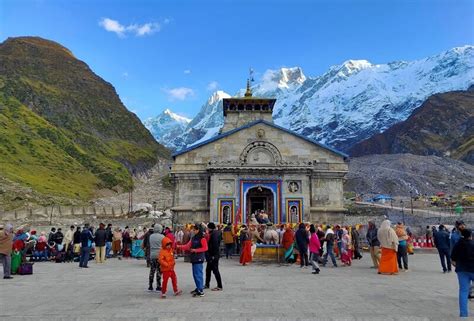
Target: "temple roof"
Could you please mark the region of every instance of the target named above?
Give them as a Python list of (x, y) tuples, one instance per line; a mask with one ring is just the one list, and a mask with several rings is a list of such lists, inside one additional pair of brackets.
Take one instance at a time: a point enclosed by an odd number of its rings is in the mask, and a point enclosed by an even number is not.
[(172, 154), (173, 159), (178, 156), (200, 147), (216, 141), (233, 134), (241, 130), (249, 128), (254, 126), (258, 124), (263, 124), (283, 131), (315, 145), (338, 155), (344, 158), (344, 159), (348, 159), (350, 157), (348, 155), (342, 152), (325, 145), (317, 142), (295, 132), (277, 125), (273, 123), (263, 120), (256, 120), (258, 121), (251, 122), (245, 125), (215, 136), (209, 139), (184, 149)]

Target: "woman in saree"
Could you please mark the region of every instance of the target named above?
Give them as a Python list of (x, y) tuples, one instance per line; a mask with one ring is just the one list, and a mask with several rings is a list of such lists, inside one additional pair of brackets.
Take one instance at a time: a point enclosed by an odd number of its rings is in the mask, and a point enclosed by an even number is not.
[(252, 243), (250, 235), (248, 230), (246, 226), (244, 224), (240, 232), (241, 253), (240, 258), (240, 263), (244, 266), (252, 261), (252, 256), (251, 251)]
[(394, 230), (391, 228), (389, 220), (384, 220), (378, 230), (377, 237), (380, 242), (381, 252), (381, 257), (378, 272), (380, 274), (389, 274), (393, 275), (398, 273), (397, 257), (398, 241), (398, 237)]

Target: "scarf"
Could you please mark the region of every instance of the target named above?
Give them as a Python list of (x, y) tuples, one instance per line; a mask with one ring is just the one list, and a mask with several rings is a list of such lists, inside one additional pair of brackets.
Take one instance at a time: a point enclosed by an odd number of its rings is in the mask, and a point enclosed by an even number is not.
[(379, 241), (380, 241), (381, 247), (386, 248), (392, 249), (396, 251), (398, 248), (398, 237), (393, 229), (391, 228), (389, 220), (384, 220), (386, 221), (383, 221), (379, 229), (378, 230), (377, 236)]

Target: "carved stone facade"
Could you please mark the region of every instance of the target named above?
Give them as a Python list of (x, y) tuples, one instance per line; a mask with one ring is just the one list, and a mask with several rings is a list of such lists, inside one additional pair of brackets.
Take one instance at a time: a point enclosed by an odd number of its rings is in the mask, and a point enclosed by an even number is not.
[[(346, 155), (310, 140), (304, 137), (275, 125), (265, 119), (258, 119), (233, 129), (227, 122), (227, 129), (217, 136), (173, 155), (174, 159), (171, 174), (175, 183), (174, 205), (173, 209), (179, 222), (212, 221), (222, 223), (246, 223), (254, 211), (264, 210), (269, 216), (270, 222), (279, 223), (308, 221), (331, 222), (331, 214), (344, 212), (343, 197), (343, 181), (348, 169), (347, 159)], [(240, 112), (251, 112), (253, 103), (263, 106), (262, 99), (240, 98), (247, 109)], [(275, 100), (268, 100), (269, 104), (264, 108), (271, 113)], [(236, 99), (232, 99), (232, 108), (239, 108)]]

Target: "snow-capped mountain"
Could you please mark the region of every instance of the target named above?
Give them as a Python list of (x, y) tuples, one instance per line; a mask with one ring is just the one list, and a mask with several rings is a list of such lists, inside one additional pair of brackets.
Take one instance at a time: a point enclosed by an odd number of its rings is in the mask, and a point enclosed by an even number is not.
[(149, 118), (144, 121), (145, 127), (150, 131), (157, 141), (167, 146), (170, 140), (174, 140), (177, 136), (181, 135), (191, 121), (192, 120), (171, 112), (168, 108), (158, 116), (153, 118)]
[[(409, 62), (402, 61), (385, 64), (373, 64), (365, 60), (349, 60), (340, 65), (333, 66), (323, 75), (316, 77), (306, 77), (300, 67), (266, 71), (261, 80), (252, 87), (254, 96), (273, 98), (277, 99), (274, 109), (273, 117), (276, 124), (290, 129), (317, 141), (344, 151), (356, 143), (386, 129), (396, 123), (404, 120), (432, 94), (456, 90), (464, 90), (474, 83), (474, 45), (455, 48), (435, 56)], [(184, 133), (164, 142), (167, 146), (178, 150), (216, 135), (223, 122), (221, 98), (231, 97), (224, 92), (220, 91), (213, 94), (197, 115), (188, 125)], [(236, 96), (243, 96), (244, 88), (238, 92)]]

